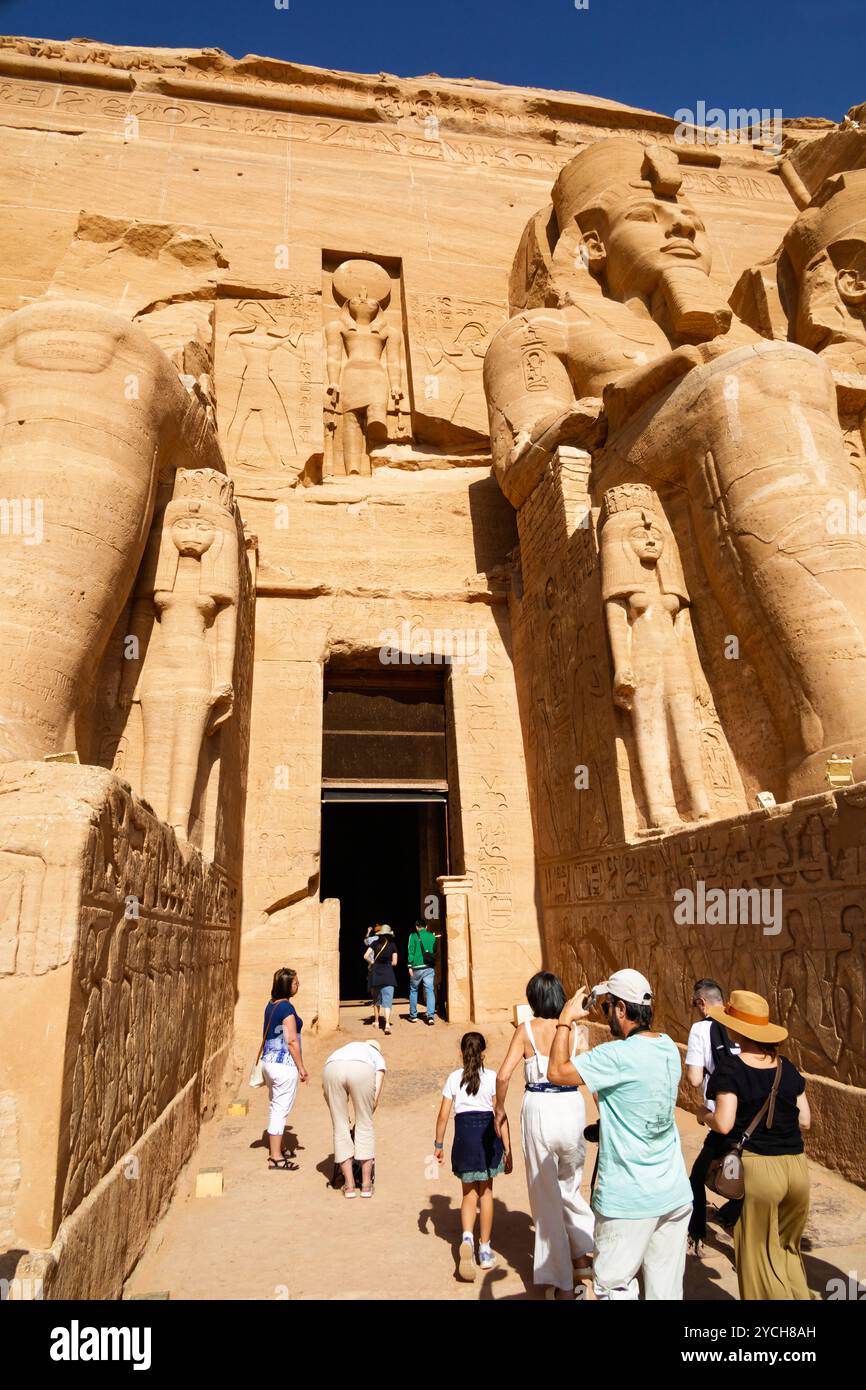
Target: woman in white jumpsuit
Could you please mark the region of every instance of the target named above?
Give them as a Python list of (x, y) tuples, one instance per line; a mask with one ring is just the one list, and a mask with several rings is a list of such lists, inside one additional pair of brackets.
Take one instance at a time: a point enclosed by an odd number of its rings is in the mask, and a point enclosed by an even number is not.
[[(594, 1244), (594, 1216), (580, 1191), (585, 1157), (583, 1130), (586, 1122), (584, 1102), (579, 1088), (553, 1086), (547, 1079), (548, 1058), (558, 1018), (567, 996), (557, 976), (542, 971), (528, 982), (526, 994), (535, 1018), (519, 1026), (497, 1076), (496, 1121), (505, 1115), (505, 1101), (511, 1077), (523, 1059), (526, 1086), (521, 1115), (521, 1134), (530, 1204), (535, 1227), (534, 1284), (551, 1286), (553, 1298), (574, 1298), (575, 1279), (591, 1271), (591, 1256)], [(577, 1056), (578, 1040), (576, 1027), (573, 1034), (572, 1055)]]

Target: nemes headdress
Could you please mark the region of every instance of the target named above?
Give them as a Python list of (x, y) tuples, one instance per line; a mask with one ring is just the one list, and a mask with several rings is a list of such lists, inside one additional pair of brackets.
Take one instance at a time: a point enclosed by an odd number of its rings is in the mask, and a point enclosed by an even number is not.
[(552, 196), (560, 231), (564, 232), (569, 223), (591, 209), (604, 208), (622, 196), (623, 186), (646, 190), (660, 196), (676, 197), (682, 184), (682, 172), (676, 151), (658, 144), (647, 147), (628, 137), (613, 137), (598, 140), (582, 151), (561, 170), (553, 187)]
[(796, 218), (784, 239), (784, 247), (796, 272), (800, 275), (814, 257), (837, 243), (852, 240), (866, 241), (866, 168), (838, 174), (827, 178), (821, 186), (811, 205)]

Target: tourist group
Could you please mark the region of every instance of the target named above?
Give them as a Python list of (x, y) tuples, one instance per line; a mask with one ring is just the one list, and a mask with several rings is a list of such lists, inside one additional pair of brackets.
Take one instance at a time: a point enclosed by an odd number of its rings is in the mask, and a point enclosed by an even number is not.
[[(458, 1276), (471, 1281), (498, 1263), (493, 1247), (493, 1181), (512, 1170), (512, 1142), (506, 1107), (509, 1085), (522, 1062), (525, 1079), (519, 1130), (535, 1235), (534, 1282), (552, 1299), (585, 1299), (590, 1284), (597, 1300), (638, 1299), (659, 1300), (682, 1299), (687, 1257), (701, 1258), (707, 1223), (707, 1188), (726, 1199), (715, 1215), (733, 1235), (740, 1298), (750, 1300), (810, 1300), (800, 1246), (809, 1208), (809, 1176), (802, 1135), (811, 1125), (804, 1078), (778, 1050), (788, 1031), (770, 1020), (767, 1001), (746, 989), (724, 990), (711, 978), (695, 981), (692, 1003), (699, 1017), (689, 1034), (685, 1063), (688, 1082), (704, 1091), (698, 1118), (709, 1132), (689, 1176), (674, 1116), (683, 1065), (674, 1040), (653, 1028), (653, 986), (637, 969), (625, 968), (569, 1000), (557, 975), (539, 971), (525, 987), (531, 1018), (519, 1024), (498, 1071), (486, 1065), (486, 1041), (479, 1031), (467, 1031), (460, 1041), (461, 1063), (445, 1080), (433, 1140), (437, 1161), (442, 1165), (447, 1127), (454, 1116), (451, 1168), (462, 1189)], [(346, 1200), (373, 1199), (375, 1162), (374, 1118), (388, 1070), (380, 1044), (376, 1039), (350, 1042), (330, 1054), (323, 1068), (323, 1090), (333, 1123), (335, 1178)], [(300, 1081), (306, 1081), (299, 1017), (291, 1001), (299, 985), (295, 970), (277, 970), (264, 1020), (259, 1072), (269, 1089), (269, 1165), (283, 1172), (295, 1166), (282, 1150), (284, 1129)], [(391, 927), (381, 926), (363, 941), (377, 1023), (390, 1033), (397, 952)], [(418, 922), (409, 939), (410, 1020), (418, 1022), (418, 990), (424, 986), (428, 1026), (435, 1019), (435, 934)], [(612, 1040), (588, 1048), (580, 1022), (605, 1020)], [(596, 1150), (590, 1202), (581, 1193), (588, 1143)], [(582, 1087), (595, 1098), (599, 1120), (587, 1126)]]

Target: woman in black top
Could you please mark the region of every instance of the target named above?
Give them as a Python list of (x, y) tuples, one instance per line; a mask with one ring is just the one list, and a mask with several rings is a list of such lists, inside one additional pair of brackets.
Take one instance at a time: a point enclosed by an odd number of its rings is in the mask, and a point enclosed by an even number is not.
[(384, 924), (379, 927), (379, 935), (372, 940), (364, 958), (371, 965), (369, 981), (374, 1003), (374, 1022), (378, 1029), (380, 1010), (384, 1017), (384, 1030), (387, 1035), (391, 1032), (391, 1015), (394, 993), (397, 982), (394, 968), (397, 964), (398, 958), (391, 927)]
[(800, 1242), (809, 1212), (809, 1177), (801, 1131), (810, 1127), (810, 1110), (805, 1095), (805, 1080), (789, 1060), (776, 1057), (777, 1044), (788, 1036), (786, 1028), (770, 1023), (767, 1001), (749, 991), (734, 991), (728, 1003), (708, 1009), (708, 1016), (722, 1023), (741, 1048), (740, 1056), (725, 1056), (707, 1081), (707, 1097), (717, 1103), (714, 1111), (704, 1110), (699, 1118), (713, 1131), (737, 1143), (770, 1096), (777, 1072), (781, 1068), (771, 1122), (768, 1110), (747, 1141), (743, 1153), (745, 1194), (741, 1216), (735, 1228), (735, 1253), (740, 1297), (745, 1300), (807, 1300), (811, 1297), (800, 1252)]

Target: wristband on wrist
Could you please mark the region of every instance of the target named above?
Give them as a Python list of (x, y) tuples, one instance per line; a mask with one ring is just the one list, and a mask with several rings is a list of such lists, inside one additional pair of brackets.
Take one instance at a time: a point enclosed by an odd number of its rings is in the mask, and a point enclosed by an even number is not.
[(443, 1143), (438, 1142), (434, 1140), (434, 1148), (440, 1151), (444, 1147)]

